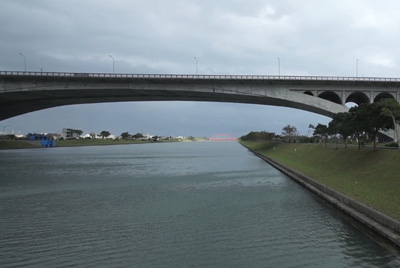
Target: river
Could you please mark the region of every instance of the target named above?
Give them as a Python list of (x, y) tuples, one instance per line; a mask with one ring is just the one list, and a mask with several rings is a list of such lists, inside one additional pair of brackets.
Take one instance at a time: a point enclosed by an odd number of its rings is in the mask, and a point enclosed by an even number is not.
[(400, 267), (399, 257), (367, 236), (337, 211), (251, 153), (237, 142), (189, 142), (153, 144), (88, 147), (55, 148), (0, 151), (0, 267), (336, 267)]

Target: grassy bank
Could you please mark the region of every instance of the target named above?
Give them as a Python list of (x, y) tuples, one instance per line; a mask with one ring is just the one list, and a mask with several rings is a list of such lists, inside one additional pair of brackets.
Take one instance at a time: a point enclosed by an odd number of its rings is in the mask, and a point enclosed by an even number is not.
[(1, 141), (0, 142), (0, 149), (17, 149), (34, 148), (40, 148), (40, 146), (38, 146), (24, 142), (25, 141), (23, 141), (5, 140)]
[(400, 153), (395, 150), (381, 150), (375, 151), (372, 149), (343, 148), (335, 149), (334, 147), (311, 144), (294, 144), (267, 142), (242, 142), (246, 146), (267, 156), (312, 178), (330, 187), (394, 218), (400, 221)]

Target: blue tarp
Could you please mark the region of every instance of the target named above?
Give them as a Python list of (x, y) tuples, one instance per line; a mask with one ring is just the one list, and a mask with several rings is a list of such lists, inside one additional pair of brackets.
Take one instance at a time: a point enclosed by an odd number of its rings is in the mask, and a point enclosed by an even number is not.
[(51, 140), (45, 139), (46, 140), (41, 140), (41, 145), (44, 147), (55, 147), (55, 140)]
[(40, 140), (40, 143), (42, 147), (55, 147), (55, 140), (50, 140), (47, 135), (38, 134), (34, 134), (29, 136), (29, 140)]

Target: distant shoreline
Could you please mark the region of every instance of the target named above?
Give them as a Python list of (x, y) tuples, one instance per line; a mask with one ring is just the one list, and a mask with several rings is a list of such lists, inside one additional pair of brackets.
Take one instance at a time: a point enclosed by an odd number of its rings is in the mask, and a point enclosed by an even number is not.
[(0, 150), (17, 149), (27, 149), (42, 148), (39, 144), (37, 145), (31, 144), (27, 142), (19, 140), (1, 140), (0, 143)]
[[(123, 145), (138, 144), (159, 143), (180, 142), (180, 140), (175, 139), (158, 141), (154, 142), (155, 141), (135, 141), (123, 140), (91, 139), (78, 139), (74, 140), (57, 140), (54, 148), (67, 147), (95, 146), (112, 145)], [(19, 149), (25, 149), (46, 148), (40, 145), (40, 141), (18, 140), (5, 140), (0, 142), (0, 150)]]

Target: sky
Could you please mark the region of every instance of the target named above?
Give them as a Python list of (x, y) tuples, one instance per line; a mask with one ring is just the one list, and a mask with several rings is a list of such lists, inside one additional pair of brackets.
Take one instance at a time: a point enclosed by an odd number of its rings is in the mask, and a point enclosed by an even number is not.
[[(362, 76), (369, 77), (399, 77), (400, 69), (399, 32), (400, 18), (400, 1), (390, 0), (301, 0), (249, 0), (245, 1), (186, 0), (0, 0), (0, 71), (24, 71), (25, 63), (28, 71), (113, 73), (113, 58), (115, 73), (150, 74), (195, 74), (197, 61), (198, 74), (267, 75), (277, 75), (280, 61), (280, 75)], [(310, 135), (309, 124), (328, 123), (330, 119), (324, 116), (290, 108), (260, 105), (202, 102), (123, 102), (117, 103), (90, 104), (63, 106), (30, 113), (0, 121), (0, 132), (11, 133), (45, 132), (60, 133), (62, 128), (82, 129), (84, 133), (108, 131), (117, 136), (124, 132), (171, 136), (190, 136), (209, 137), (214, 134), (225, 133), (238, 137), (253, 131), (263, 130), (280, 134), (283, 127), (288, 124), (296, 126), (302, 135)]]

